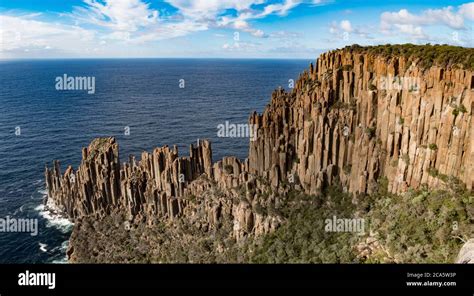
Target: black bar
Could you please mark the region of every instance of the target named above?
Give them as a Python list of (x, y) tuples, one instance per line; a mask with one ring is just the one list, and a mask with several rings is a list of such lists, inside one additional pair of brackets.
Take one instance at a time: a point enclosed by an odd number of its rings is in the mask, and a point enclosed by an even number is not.
[[(370, 292), (378, 293), (391, 290), (418, 295), (425, 292), (431, 294), (440, 292), (446, 295), (474, 295), (474, 265), (443, 265), (439, 264), (399, 265), (386, 264), (378, 265), (335, 264), (323, 265), (184, 265), (83, 265), (66, 264), (68, 265), (0, 265), (0, 295), (5, 296), (39, 292), (45, 295), (69, 295), (71, 290), (86, 295), (96, 292), (117, 291), (137, 291), (147, 289), (160, 290), (163, 284), (170, 283), (167, 288), (204, 290), (213, 287), (222, 287), (226, 289), (244, 289), (256, 285), (261, 288), (270, 289), (290, 288), (295, 289), (305, 288), (318, 289), (327, 289), (335, 291), (361, 292), (365, 295)], [(50, 289), (46, 286), (18, 286), (19, 274), (27, 272), (32, 273), (55, 273), (55, 289)], [(407, 282), (422, 283), (419, 287), (407, 286)], [(434, 285), (449, 285), (439, 287)]]

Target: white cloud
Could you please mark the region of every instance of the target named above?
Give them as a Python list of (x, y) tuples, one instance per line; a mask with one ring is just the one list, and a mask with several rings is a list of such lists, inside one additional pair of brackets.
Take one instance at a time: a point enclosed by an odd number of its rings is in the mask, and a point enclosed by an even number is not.
[[(279, 0), (275, 1), (265, 0), (163, 0), (177, 9), (177, 12), (161, 11), (150, 4), (154, 0), (83, 0), (82, 5), (73, 7), (73, 11), (55, 14), (48, 12), (48, 17), (43, 17), (39, 14), (22, 15), (17, 11), (4, 11), (1, 15), (0, 38), (0, 56), (17, 55), (21, 52), (35, 53), (40, 57), (41, 50), (49, 54), (55, 53), (59, 56), (85, 56), (89, 52), (111, 54), (118, 52), (125, 54), (144, 51), (153, 53), (153, 46), (146, 47), (142, 44), (184, 36), (192, 33), (216, 28), (221, 29), (229, 29), (247, 33), (253, 37), (259, 38), (276, 37), (271, 33), (267, 34), (262, 29), (255, 27), (255, 20), (261, 19), (270, 15), (285, 16), (294, 8), (302, 4), (315, 6), (323, 4), (331, 0)], [(229, 50), (255, 47), (255, 43), (245, 42), (238, 45), (227, 45)]]
[(450, 27), (453, 29), (460, 29), (464, 28), (464, 20), (462, 16), (458, 13), (453, 12), (453, 7), (448, 7), (440, 9), (429, 9), (421, 16), (422, 20), (419, 20), (423, 26), (423, 18), (425, 18), (425, 24), (432, 24), (441, 23)]
[(452, 7), (447, 7), (440, 9), (429, 9), (424, 11), (420, 14), (414, 14), (410, 13), (407, 9), (402, 9), (397, 12), (386, 12), (382, 13), (381, 18), (381, 23), (382, 29), (390, 29), (392, 25), (410, 25), (417, 26), (432, 25), (441, 24), (446, 25), (454, 29), (460, 29), (464, 27), (464, 20), (462, 16), (458, 13), (454, 13)]
[(348, 20), (343, 20), (342, 22), (341, 20), (340, 26), (343, 31), (348, 32), (349, 32), (349, 33), (353, 31), (353, 29), (350, 21)]
[(417, 39), (421, 39), (426, 40), (430, 38), (423, 32), (423, 31), (421, 27), (412, 25), (410, 24), (405, 24), (401, 25), (399, 24), (394, 25), (396, 26), (401, 33), (404, 33), (408, 35), (412, 38)]
[(281, 30), (279, 31), (277, 31), (270, 34), (269, 37), (278, 39), (287, 40), (297, 39), (302, 37), (304, 35), (298, 32), (293, 32)]
[(239, 11), (248, 9), (254, 4), (261, 4), (265, 1), (261, 0), (196, 0), (164, 0), (173, 6), (179, 9), (180, 13), (186, 16), (199, 19), (203, 19), (216, 16), (216, 15), (225, 10), (232, 9)]
[(84, 0), (86, 7), (75, 7), (74, 14), (77, 19), (97, 25), (109, 28), (116, 31), (129, 32), (134, 32), (141, 28), (156, 24), (158, 21), (158, 11), (149, 9), (149, 5), (139, 0), (104, 0), (103, 3), (96, 0)]
[(263, 11), (258, 17), (262, 17), (265, 16), (272, 14), (277, 14), (281, 16), (283, 16), (287, 15), (290, 10), (295, 7), (299, 5), (303, 1), (297, 0), (286, 0), (282, 3), (276, 4), (272, 4), (265, 7)]
[(462, 5), (456, 8), (450, 6), (438, 9), (429, 9), (422, 11), (418, 14), (409, 12), (407, 9), (402, 9), (397, 12), (383, 12), (381, 15), (381, 20), (380, 27), (382, 33), (387, 34), (401, 33), (407, 35), (411, 38), (416, 39), (423, 39), (427, 40), (432, 38), (424, 32), (423, 28), (429, 26), (445, 26), (454, 30), (466, 30), (465, 19), (474, 20), (474, 2), (470, 2)]
[(222, 49), (229, 51), (246, 51), (257, 48), (260, 44), (251, 42), (235, 42), (233, 43), (227, 43), (223, 44)]
[[(95, 0), (84, 0), (86, 5), (83, 7), (76, 7), (70, 16), (77, 22), (81, 24), (91, 24), (103, 29), (102, 36), (103, 39), (117, 40), (131, 44), (138, 44), (174, 38), (186, 35), (193, 32), (205, 30), (209, 28), (207, 22), (200, 22), (192, 17), (178, 17), (175, 15), (171, 17), (160, 17), (159, 11), (150, 8), (150, 5), (143, 0), (105, 0), (102, 2)], [(213, 1), (196, 1), (197, 4), (202, 3), (210, 3)], [(187, 2), (185, 1), (175, 1), (178, 2)]]
[(130, 43), (138, 44), (156, 41), (170, 39), (187, 35), (192, 32), (203, 31), (209, 29), (205, 24), (201, 24), (188, 20), (184, 20), (180, 22), (170, 23), (163, 23), (159, 26), (156, 26), (148, 30), (141, 33), (132, 39), (131, 38)]
[(33, 19), (39, 15), (30, 15), (18, 17), (16, 16), (0, 15), (0, 54), (3, 56), (15, 53), (27, 52), (35, 50), (43, 50), (41, 49), (53, 50), (57, 52), (69, 53), (75, 50), (78, 52), (88, 47), (92, 47), (96, 45), (96, 32), (76, 26), (70, 26), (59, 24), (40, 21)]
[[(269, 36), (261, 30), (253, 28), (248, 21), (264, 18), (270, 15), (286, 16), (292, 9), (302, 4), (320, 5), (326, 2), (322, 0), (282, 0), (278, 3), (274, 3), (268, 4), (268, 0), (166, 0), (166, 2), (179, 9), (179, 13), (186, 18), (191, 19), (197, 23), (205, 24), (209, 27), (231, 28), (245, 32), (260, 38)], [(232, 10), (232, 14), (226, 13)]]
[(133, 42), (152, 41), (155, 37), (157, 40), (185, 35), (192, 32), (214, 28), (229, 28), (248, 33), (255, 37), (263, 38), (268, 36), (261, 29), (253, 28), (248, 21), (263, 18), (272, 14), (284, 16), (293, 8), (303, 3), (314, 4), (322, 4), (322, 0), (283, 0), (279, 3), (268, 4), (268, 0), (164, 0), (178, 10), (177, 14), (170, 17), (164, 15), (160, 17), (160, 13), (156, 10), (151, 9), (147, 2), (152, 0), (84, 0), (85, 6), (75, 8), (71, 16), (80, 23), (92, 24), (112, 31), (104, 38)]
[(339, 23), (335, 21), (332, 22), (329, 27), (329, 32), (336, 37), (340, 39), (348, 39), (351, 33), (352, 34), (364, 38), (371, 39), (371, 36), (363, 29), (359, 27), (354, 27), (350, 21), (348, 20), (343, 20), (339, 22)]
[(474, 20), (474, 2), (470, 2), (472, 3), (467, 3), (460, 6), (459, 11), (460, 14), (466, 18), (470, 20)]

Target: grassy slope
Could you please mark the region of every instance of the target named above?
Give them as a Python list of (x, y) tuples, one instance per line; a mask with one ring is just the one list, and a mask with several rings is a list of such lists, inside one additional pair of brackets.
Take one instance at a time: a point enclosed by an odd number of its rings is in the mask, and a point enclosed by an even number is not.
[(414, 61), (418, 60), (421, 66), (427, 68), (434, 65), (445, 67), (451, 67), (449, 66), (460, 67), (467, 69), (474, 70), (474, 48), (469, 48), (447, 45), (424, 45), (403, 44), (399, 45), (389, 45), (367, 46), (362, 47), (358, 45), (347, 46), (343, 50), (354, 52), (382, 55), (387, 57), (402, 56)]

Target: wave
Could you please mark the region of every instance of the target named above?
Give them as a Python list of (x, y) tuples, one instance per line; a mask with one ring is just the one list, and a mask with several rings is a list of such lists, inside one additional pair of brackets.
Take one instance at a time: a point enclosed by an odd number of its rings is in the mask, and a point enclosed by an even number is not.
[(63, 233), (67, 233), (71, 231), (73, 223), (66, 218), (61, 212), (51, 199), (48, 199), (46, 205), (42, 204), (36, 207), (35, 210), (38, 211), (39, 215), (47, 220), (46, 227), (55, 227)]
[[(46, 220), (46, 227), (54, 227), (59, 230), (63, 233), (68, 234), (72, 229), (73, 223), (64, 216), (61, 211), (57, 206), (52, 199), (48, 199), (46, 204), (42, 204), (38, 205), (35, 209), (39, 214), (42, 217)], [(66, 254), (69, 242), (68, 240), (62, 242), (62, 244), (51, 249), (50, 252), (55, 253), (59, 251), (61, 257), (53, 256), (49, 261), (54, 264), (63, 264), (68, 263), (67, 256)], [(47, 192), (44, 188), (37, 191), (43, 196), (43, 200), (47, 197)], [(47, 245), (40, 243), (39, 242), (41, 251), (45, 252)]]
[(46, 247), (49, 245), (45, 244), (44, 244), (40, 242), (38, 243), (39, 245), (39, 249), (43, 252), (47, 252), (47, 251)]
[(44, 197), (46, 197), (47, 193), (47, 190), (45, 189), (39, 189), (38, 192), (39, 193)]
[[(59, 248), (60, 249), (62, 254), (66, 254), (67, 248), (68, 250), (69, 241), (67, 240), (63, 242), (60, 247), (56, 247), (55, 249)], [(65, 255), (65, 256), (59, 259), (55, 259), (51, 261), (51, 263), (58, 264), (64, 264), (68, 263), (67, 255)]]

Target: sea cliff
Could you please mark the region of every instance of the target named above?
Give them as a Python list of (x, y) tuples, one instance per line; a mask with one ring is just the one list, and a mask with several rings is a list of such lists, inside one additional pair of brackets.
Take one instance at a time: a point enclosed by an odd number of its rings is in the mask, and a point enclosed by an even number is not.
[[(334, 213), (368, 218), (378, 210), (374, 196), (381, 198), (426, 194), (424, 199), (454, 200), (456, 215), (454, 219), (459, 227), (454, 235), (461, 239), (448, 241), (445, 246), (458, 247), (472, 235), (474, 168), (474, 134), (472, 114), (474, 103), (474, 50), (447, 46), (401, 46), (364, 47), (353, 46), (324, 53), (302, 73), (291, 90), (276, 89), (263, 114), (252, 113), (248, 122), (257, 127), (257, 137), (249, 143), (248, 159), (241, 160), (230, 156), (217, 161), (213, 160), (211, 143), (206, 140), (190, 146), (188, 156), (180, 156), (176, 147), (160, 147), (151, 152), (143, 152), (140, 161), (131, 156), (127, 162), (121, 163), (118, 144), (114, 138), (95, 139), (82, 153), (82, 162), (75, 171), (70, 165), (63, 173), (57, 161), (45, 171), (48, 199), (60, 208), (75, 224), (68, 253), (71, 262), (229, 262), (266, 261), (252, 259), (250, 253), (258, 253), (267, 240), (290, 225), (304, 213), (309, 215), (306, 220), (324, 221), (324, 217), (313, 217)], [(373, 227), (386, 229), (374, 219), (371, 229), (362, 236), (339, 236), (336, 243), (347, 244), (354, 256), (338, 255), (328, 262), (360, 261), (405, 262), (407, 258), (387, 250), (389, 244)], [(172, 240), (178, 241), (185, 254), (174, 254), (169, 250), (177, 247)], [(325, 250), (319, 245), (319, 253), (307, 261), (318, 262)], [(447, 255), (432, 260), (452, 260), (456, 249)], [(325, 239), (325, 233), (313, 238), (309, 232), (307, 241)], [(430, 210), (427, 204), (419, 209), (428, 216)], [(446, 241), (449, 235), (444, 228), (440, 241)], [(296, 261), (281, 259), (274, 262)], [(438, 196), (441, 191), (449, 195)]]

